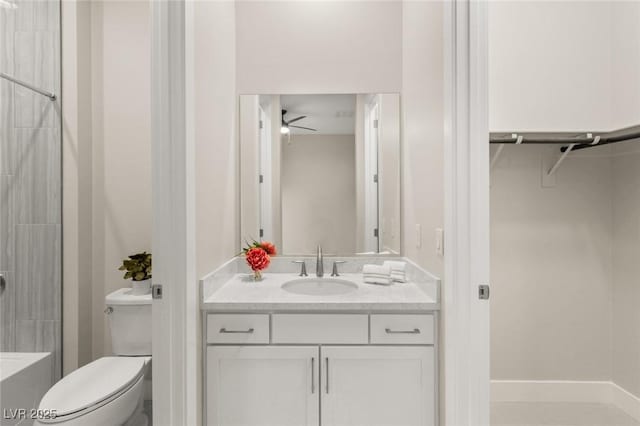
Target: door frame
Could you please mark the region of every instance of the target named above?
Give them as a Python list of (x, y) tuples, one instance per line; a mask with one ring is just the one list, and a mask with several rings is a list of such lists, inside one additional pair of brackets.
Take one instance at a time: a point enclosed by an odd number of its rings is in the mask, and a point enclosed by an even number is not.
[(445, 269), (442, 297), (444, 334), (444, 421), (447, 426), (489, 426), (490, 381), (489, 376), (489, 301), (479, 299), (479, 285), (489, 285), (489, 190), (488, 61), (488, 49), (487, 0), (456, 0), (444, 2), (445, 118)]
[[(489, 176), (487, 46), (487, 0), (444, 0), (445, 106), (445, 283), (442, 294), (444, 337), (444, 424), (452, 426), (483, 426), (489, 424), (489, 302), (478, 298), (478, 284), (489, 284)], [(193, 107), (193, 3), (188, 1), (159, 0), (152, 2), (152, 164), (154, 284), (163, 284), (165, 298), (153, 300), (153, 363), (154, 421), (155, 425), (200, 424), (200, 395), (198, 322), (199, 308), (195, 269), (195, 235)]]
[(193, 36), (194, 20), (193, 1), (158, 0), (151, 3), (152, 46), (151, 50), (152, 170), (152, 191), (153, 221), (152, 225), (153, 285), (162, 285), (162, 298), (154, 298), (152, 305), (152, 351), (153, 423), (158, 426), (183, 425), (196, 425), (201, 423), (200, 338), (200, 309), (195, 260), (195, 144), (193, 132), (194, 105), (193, 74), (194, 67)]

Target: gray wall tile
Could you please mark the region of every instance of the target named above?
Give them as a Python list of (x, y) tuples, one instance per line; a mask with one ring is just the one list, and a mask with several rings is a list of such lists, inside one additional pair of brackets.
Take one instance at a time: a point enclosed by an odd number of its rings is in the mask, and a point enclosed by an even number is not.
[[(0, 124), (0, 175), (12, 175), (14, 171), (15, 157), (15, 128), (11, 126), (2, 127)], [(1, 87), (0, 89), (0, 96), (2, 96)], [(0, 117), (0, 120), (4, 120), (4, 117)]]
[[(14, 124), (13, 116), (14, 84), (4, 79), (0, 79), (0, 174), (12, 174), (11, 159), (9, 145), (12, 141)], [(14, 52), (15, 10), (3, 8), (0, 8), (0, 70), (11, 75), (14, 73)]]
[(19, 0), (19, 9), (16, 9), (16, 27), (18, 31), (32, 31), (55, 30), (59, 29), (59, 10), (60, 6), (58, 0)]
[[(58, 93), (59, 70), (60, 66), (59, 57), (59, 33), (51, 30), (46, 32), (16, 32), (14, 36), (14, 76), (33, 85), (48, 91)], [(59, 127), (59, 119), (54, 102), (39, 94), (20, 86), (16, 86), (14, 100), (15, 126), (27, 128)]]
[(9, 74), (13, 73), (13, 56), (15, 24), (16, 13), (16, 9), (0, 8), (0, 69), (4, 72)]
[(15, 283), (13, 279), (13, 274), (9, 271), (0, 271), (0, 273), (3, 277), (5, 285), (3, 291), (0, 287), (0, 352), (10, 352), (15, 350)]
[(16, 129), (15, 182), (16, 192), (15, 197), (16, 209), (15, 218), (16, 224), (44, 224), (61, 223), (61, 147), (58, 129)]
[(16, 319), (15, 324), (15, 345), (16, 351), (23, 352), (34, 352), (35, 350), (36, 320), (22, 320)]
[[(45, 351), (54, 353), (55, 379), (61, 375), (61, 144), (59, 103), (0, 79), (0, 268), (7, 278), (7, 288), (0, 296), (0, 350)], [(60, 95), (60, 0), (19, 0), (19, 7), (15, 9), (0, 8), (0, 70), (36, 86)]]
[(15, 261), (16, 301), (16, 320), (32, 319), (45, 320), (61, 320), (61, 225), (16, 225), (16, 257)]
[(61, 376), (61, 321), (21, 320), (16, 320), (16, 351), (21, 352), (52, 352), (54, 359), (54, 380), (58, 380)]
[(13, 176), (7, 175), (0, 175), (0, 270), (13, 271), (14, 267), (15, 239), (14, 224), (15, 226), (15, 188)]

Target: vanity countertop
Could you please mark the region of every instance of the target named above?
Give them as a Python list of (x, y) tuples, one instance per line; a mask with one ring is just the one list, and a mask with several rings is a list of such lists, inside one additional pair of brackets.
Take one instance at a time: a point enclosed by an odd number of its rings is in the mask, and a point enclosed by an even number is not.
[[(227, 281), (214, 292), (203, 299), (202, 310), (223, 312), (240, 311), (363, 311), (431, 311), (440, 309), (437, 298), (438, 290), (436, 283), (395, 283), (389, 286), (364, 283), (360, 273), (349, 273), (341, 274), (339, 279), (351, 281), (357, 285), (357, 289), (348, 293), (332, 295), (307, 295), (288, 292), (280, 287), (286, 282), (302, 278), (294, 273), (264, 273), (262, 281), (254, 281), (251, 274), (237, 273), (229, 276)], [(310, 273), (310, 277), (301, 279), (312, 280), (318, 279)]]

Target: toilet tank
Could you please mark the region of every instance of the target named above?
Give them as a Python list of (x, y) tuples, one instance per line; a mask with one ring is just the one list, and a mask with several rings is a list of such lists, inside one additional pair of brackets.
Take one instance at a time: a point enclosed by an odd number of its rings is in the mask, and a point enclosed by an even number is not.
[(107, 307), (106, 311), (109, 321), (113, 354), (123, 356), (134, 356), (141, 355), (150, 356), (152, 352), (151, 342), (152, 330), (152, 311), (151, 307), (152, 299), (151, 294), (141, 295), (132, 295), (132, 288), (122, 288), (106, 296), (105, 302)]

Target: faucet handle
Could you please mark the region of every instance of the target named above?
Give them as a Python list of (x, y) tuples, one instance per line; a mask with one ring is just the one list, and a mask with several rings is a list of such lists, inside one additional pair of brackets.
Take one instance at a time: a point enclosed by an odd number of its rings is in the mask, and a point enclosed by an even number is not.
[(305, 260), (295, 260), (297, 261), (292, 261), (292, 263), (301, 264), (301, 270), (299, 276), (308, 276), (306, 269), (306, 265)]
[(347, 261), (335, 261), (334, 260), (333, 265), (331, 276), (339, 276), (338, 269), (338, 264), (342, 264), (346, 262)]

